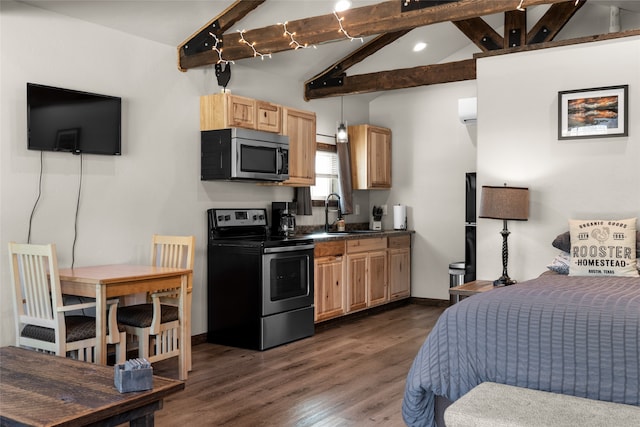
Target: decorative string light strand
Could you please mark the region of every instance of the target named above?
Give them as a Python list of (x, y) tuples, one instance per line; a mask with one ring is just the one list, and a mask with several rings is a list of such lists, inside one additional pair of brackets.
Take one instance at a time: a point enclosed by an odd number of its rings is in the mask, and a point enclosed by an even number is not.
[[(307, 43), (303, 45), (297, 41), (294, 37), (297, 33), (288, 31), (287, 27), (288, 21), (283, 22), (285, 23), (278, 23), (278, 25), (282, 25), (284, 29), (284, 31), (283, 36), (288, 37), (290, 37), (291, 41), (289, 44), (291, 46), (296, 50), (300, 48), (307, 49), (305, 48), (309, 47)], [(314, 45), (310, 46), (316, 49), (318, 48)]]
[(247, 32), (243, 29), (244, 30), (237, 30), (240, 34), (240, 42), (245, 44), (247, 45), (253, 50), (254, 54), (253, 56), (255, 57), (259, 56), (263, 61), (265, 56), (266, 57), (272, 58), (271, 53), (268, 54), (264, 54), (256, 50), (254, 46), (255, 46), (255, 42), (251, 43), (249, 43), (244, 37), (244, 33)]
[(336, 11), (334, 9), (333, 13), (336, 18), (338, 22), (340, 27), (339, 32), (343, 33), (347, 39), (348, 38), (351, 41), (358, 39), (363, 43), (364, 41), (363, 37), (354, 37), (350, 36), (344, 28), (342, 24), (342, 22), (344, 19), (344, 17), (339, 17)]
[(210, 32), (209, 33), (213, 38), (215, 42), (215, 43), (212, 48), (218, 55), (220, 59), (216, 62), (219, 63), (225, 64), (230, 63), (235, 64), (234, 61), (229, 61), (222, 58), (222, 49), (218, 49), (218, 45), (220, 41), (214, 33)]

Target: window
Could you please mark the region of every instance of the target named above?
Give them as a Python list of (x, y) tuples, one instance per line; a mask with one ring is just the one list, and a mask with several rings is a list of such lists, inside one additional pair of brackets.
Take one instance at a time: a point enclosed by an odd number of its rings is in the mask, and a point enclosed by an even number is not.
[(315, 160), (316, 183), (311, 188), (311, 196), (312, 200), (324, 201), (329, 194), (333, 192), (338, 192), (339, 183), (338, 176), (338, 162), (336, 149), (335, 145), (324, 144), (318, 143)]

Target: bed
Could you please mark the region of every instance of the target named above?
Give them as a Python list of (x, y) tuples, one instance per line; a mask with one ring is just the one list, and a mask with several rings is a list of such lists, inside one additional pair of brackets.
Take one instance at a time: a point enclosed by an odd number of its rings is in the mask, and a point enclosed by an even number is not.
[(401, 413), (408, 426), (436, 426), (436, 400), (455, 401), (477, 385), (487, 381), (601, 400), (640, 406), (640, 277), (602, 277), (570, 276), (548, 271), (536, 278), (513, 286), (499, 288), (467, 298), (445, 310), (416, 356), (407, 378)]

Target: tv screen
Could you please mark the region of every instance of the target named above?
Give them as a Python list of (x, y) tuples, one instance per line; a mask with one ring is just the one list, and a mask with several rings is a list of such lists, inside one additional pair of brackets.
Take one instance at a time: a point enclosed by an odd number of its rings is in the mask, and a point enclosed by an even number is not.
[(71, 152), (75, 154), (86, 153), (108, 155), (121, 155), (121, 98), (46, 86), (31, 83), (27, 83), (28, 150)]

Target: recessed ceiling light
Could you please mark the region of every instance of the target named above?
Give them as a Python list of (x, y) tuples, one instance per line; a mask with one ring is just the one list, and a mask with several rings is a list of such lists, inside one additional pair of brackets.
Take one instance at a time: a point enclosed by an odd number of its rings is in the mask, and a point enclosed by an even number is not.
[(427, 43), (423, 42), (418, 42), (414, 45), (413, 50), (414, 52), (418, 52), (423, 50), (427, 47)]
[(340, 0), (336, 2), (334, 9), (337, 12), (341, 12), (346, 10), (350, 8), (351, 6), (351, 1), (347, 0)]

